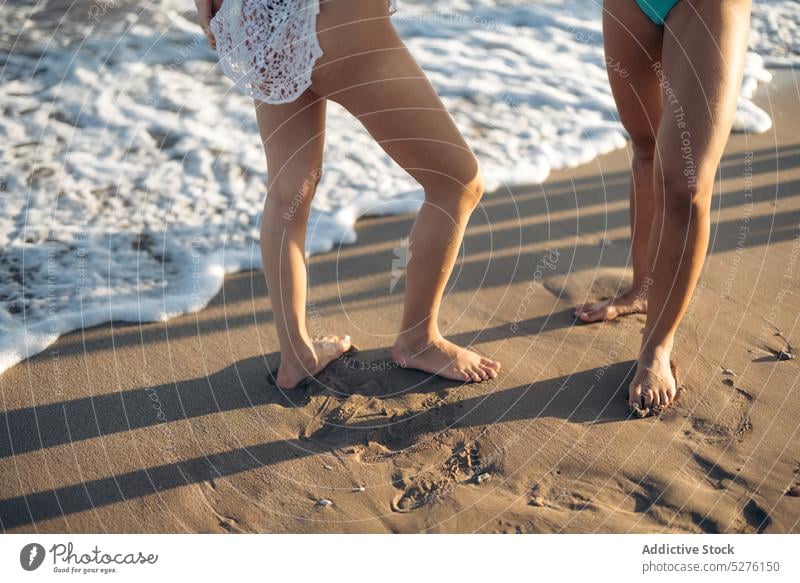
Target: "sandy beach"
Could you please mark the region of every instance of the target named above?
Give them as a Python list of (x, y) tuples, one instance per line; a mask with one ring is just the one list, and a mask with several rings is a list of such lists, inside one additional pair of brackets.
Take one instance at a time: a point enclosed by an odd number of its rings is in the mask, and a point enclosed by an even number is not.
[(278, 363), (269, 296), (260, 271), (229, 276), (221, 293), (202, 312), (143, 326), (117, 322), (66, 335), (47, 350), (0, 375), (0, 522), (5, 532), (800, 532), (800, 498), (787, 493), (800, 482), (799, 359), (779, 358), (800, 348), (800, 92), (793, 73), (784, 72), (759, 90), (756, 102), (773, 116), (774, 129), (761, 135), (734, 135), (727, 146), (713, 204), (712, 241), (701, 282), (679, 334), (676, 356), (686, 390), (677, 406), (657, 418), (629, 419), (624, 399), (644, 320), (642, 314), (597, 326), (575, 323), (571, 308), (586, 299), (610, 295), (628, 283), (628, 150), (620, 150), (572, 170), (555, 173), (542, 185), (489, 192), (471, 221), (440, 317), (448, 337), (502, 361), (502, 375), (495, 381), (461, 385), (395, 366), (387, 353), (400, 319), (404, 281), (396, 265), (413, 216), (367, 217), (358, 223), (358, 243), (310, 258), (311, 333), (349, 333), (358, 347), (301, 390), (282, 394), (269, 379)]

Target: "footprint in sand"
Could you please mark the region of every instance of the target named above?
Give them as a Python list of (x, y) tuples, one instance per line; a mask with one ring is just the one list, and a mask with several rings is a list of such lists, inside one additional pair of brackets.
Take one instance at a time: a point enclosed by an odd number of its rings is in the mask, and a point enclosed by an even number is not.
[(330, 437), (334, 432), (345, 432), (347, 423), (356, 416), (365, 404), (366, 399), (359, 397), (350, 397), (343, 401), (332, 396), (327, 396), (313, 417), (302, 429), (299, 436), (300, 440), (323, 439)]
[[(752, 394), (744, 389), (735, 386), (730, 379), (724, 379), (732, 383), (722, 382), (727, 386), (734, 389), (734, 393), (730, 396), (724, 396), (720, 402), (724, 405), (722, 410), (712, 409), (715, 419), (712, 421), (703, 417), (690, 414), (690, 423), (693, 431), (701, 435), (705, 442), (710, 444), (727, 442), (734, 439), (743, 442), (748, 434), (754, 430), (749, 410), (754, 406), (756, 399)], [(735, 414), (722, 415), (729, 406), (735, 410)], [(686, 431), (687, 438), (692, 435), (692, 431)]]
[(772, 520), (767, 512), (756, 502), (751, 498), (742, 510), (742, 514), (749, 525), (758, 533), (763, 533), (772, 522)]
[(483, 471), (480, 457), (479, 446), (477, 442), (467, 446), (460, 446), (451, 450), (451, 455), (439, 466), (410, 478), (398, 477), (394, 484), (403, 491), (391, 501), (390, 506), (393, 512), (406, 513), (431, 503), (453, 489), (456, 485), (470, 481)]
[(584, 493), (575, 488), (576, 484), (572, 482), (571, 487), (566, 487), (556, 481), (559, 474), (554, 474), (535, 484), (529, 489), (529, 506), (559, 510), (581, 511), (586, 510), (598, 510), (593, 497), (589, 492)]

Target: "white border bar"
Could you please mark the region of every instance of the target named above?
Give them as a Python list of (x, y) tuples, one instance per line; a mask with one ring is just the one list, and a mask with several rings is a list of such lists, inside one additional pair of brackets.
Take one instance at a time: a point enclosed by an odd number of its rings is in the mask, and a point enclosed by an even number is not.
[[(798, 535), (346, 535), (13, 535), (0, 536), (0, 578), (4, 581), (97, 580), (121, 582), (171, 578), (228, 581), (232, 578), (257, 576), (259, 581), (298, 581), (407, 583), (460, 579), (467, 582), (546, 581), (581, 578), (587, 581), (615, 581), (681, 580), (726, 582), (733, 581), (800, 581)], [(20, 554), (24, 546), (39, 543), (47, 553), (38, 569), (28, 572), (22, 568)], [(115, 564), (119, 561), (136, 560), (156, 554), (157, 558), (152, 564)], [(71, 542), (72, 557), (66, 556)], [(84, 574), (85, 568), (99, 570)], [(104, 574), (102, 568), (115, 570)]]

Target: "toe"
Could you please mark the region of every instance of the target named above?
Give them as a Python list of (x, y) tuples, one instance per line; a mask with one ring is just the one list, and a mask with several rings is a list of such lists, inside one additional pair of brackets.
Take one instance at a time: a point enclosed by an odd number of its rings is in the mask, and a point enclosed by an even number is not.
[(468, 374), (470, 378), (473, 382), (479, 382), (482, 380), (480, 376), (477, 371), (473, 370), (468, 370)]
[(667, 407), (671, 406), (674, 402), (675, 390), (670, 388), (662, 392), (661, 399), (661, 407)]
[(488, 380), (489, 376), (485, 369), (481, 368), (477, 368), (475, 371), (481, 379), (482, 380)]
[(669, 402), (672, 403), (677, 399), (678, 392), (678, 388), (676, 387), (669, 387), (668, 392)]
[(481, 358), (481, 365), (485, 368), (495, 371), (500, 371), (500, 363), (496, 361), (486, 358)]
[(484, 366), (482, 370), (483, 370), (487, 377), (488, 378), (492, 379), (497, 378), (497, 371), (487, 366)]
[(578, 317), (583, 321), (591, 323), (603, 320), (605, 317), (606, 309), (596, 309), (594, 310), (587, 310), (580, 313)]
[(612, 304), (606, 304), (583, 312), (579, 317), (585, 322), (589, 322), (591, 323), (603, 321), (610, 321), (616, 319), (619, 315), (619, 310)]
[(642, 408), (642, 396), (641, 387), (638, 385), (632, 385), (629, 390), (629, 395), (628, 402), (629, 406)]

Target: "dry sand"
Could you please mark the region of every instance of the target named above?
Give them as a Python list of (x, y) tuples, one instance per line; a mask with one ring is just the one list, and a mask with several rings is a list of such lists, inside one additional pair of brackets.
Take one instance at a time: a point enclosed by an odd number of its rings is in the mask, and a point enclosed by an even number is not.
[(545, 185), (490, 193), (473, 219), (441, 316), (449, 336), (503, 361), (503, 375), (495, 381), (463, 386), (391, 366), (387, 350), (400, 317), (403, 281), (389, 294), (395, 250), (409, 231), (411, 216), (368, 218), (359, 224), (359, 243), (311, 259), (312, 332), (350, 332), (362, 351), (334, 364), (309, 389), (284, 396), (267, 380), (278, 363), (267, 289), (259, 272), (234, 275), (207, 310), (164, 323), (139, 326), (116, 323), (65, 336), (49, 350), (0, 376), (0, 517), (4, 531), (75, 532), (781, 532), (800, 531), (800, 499), (786, 493), (800, 478), (798, 360), (777, 361), (770, 351), (790, 343), (800, 348), (800, 126), (800, 94), (794, 78), (786, 73), (761, 90), (760, 103), (774, 113), (775, 131), (756, 136), (733, 136), (724, 158), (714, 206), (712, 245), (701, 283), (680, 334), (676, 355), (689, 389), (678, 406), (658, 418), (628, 420), (623, 395), (644, 320), (642, 315), (603, 325), (575, 325), (570, 309), (587, 295), (609, 295), (628, 280), (627, 153), (623, 150), (571, 171), (556, 173)]

